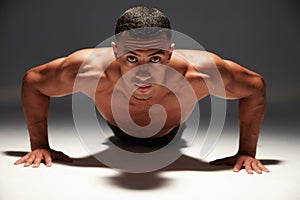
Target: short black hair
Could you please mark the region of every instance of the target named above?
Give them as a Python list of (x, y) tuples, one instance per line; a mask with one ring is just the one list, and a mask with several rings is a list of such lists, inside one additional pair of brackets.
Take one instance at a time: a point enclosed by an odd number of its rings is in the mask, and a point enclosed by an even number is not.
[(143, 39), (143, 38), (156, 35), (161, 32), (166, 32), (167, 36), (167, 37), (170, 41), (171, 35), (171, 25), (169, 20), (167, 16), (162, 12), (155, 8), (150, 7), (146, 6), (136, 6), (138, 7), (133, 7), (125, 11), (118, 19), (116, 23), (115, 30), (115, 35), (116, 35), (125, 31), (136, 29), (138, 33), (137, 34), (138, 37)]

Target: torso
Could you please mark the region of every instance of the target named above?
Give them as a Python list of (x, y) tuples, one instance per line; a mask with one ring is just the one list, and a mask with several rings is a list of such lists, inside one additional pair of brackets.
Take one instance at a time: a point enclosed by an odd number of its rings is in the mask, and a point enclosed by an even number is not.
[[(165, 108), (167, 115), (166, 123), (161, 131), (153, 137), (160, 137), (165, 135), (171, 131), (172, 129), (181, 124), (183, 119), (181, 113), (180, 104), (177, 98), (172, 91), (164, 87), (160, 86), (160, 88), (156, 94), (149, 100), (139, 100), (132, 97), (130, 98), (129, 105), (122, 104), (114, 105), (120, 110), (129, 108), (129, 112), (132, 119), (138, 126), (145, 126), (150, 123), (149, 112), (150, 107), (155, 104), (160, 104)], [(96, 91), (89, 91), (90, 87), (86, 86), (84, 93), (91, 97), (94, 101), (97, 108), (105, 120), (112, 125), (118, 126), (112, 112), (111, 103), (113, 90), (117, 82), (121, 76), (119, 69), (118, 63), (114, 61), (114, 59), (111, 48), (106, 48), (104, 49), (99, 49), (104, 52), (99, 53), (99, 57), (105, 56), (107, 62), (104, 64), (108, 66), (104, 71), (100, 68), (93, 64), (89, 64), (89, 70), (83, 70), (81, 77), (97, 77), (96, 73), (101, 74), (100, 80), (97, 84)], [(195, 96), (197, 98), (195, 102), (183, 102), (184, 104), (188, 104), (189, 113), (193, 108), (199, 99), (203, 98), (208, 95), (208, 92), (203, 80), (196, 69), (179, 55), (182, 53), (174, 53), (170, 62), (170, 66), (185, 77), (194, 90)], [(185, 90), (181, 91), (179, 87), (177, 93), (184, 95)], [(126, 121), (131, 119), (121, 119)], [(96, 96), (92, 96), (94, 92)]]

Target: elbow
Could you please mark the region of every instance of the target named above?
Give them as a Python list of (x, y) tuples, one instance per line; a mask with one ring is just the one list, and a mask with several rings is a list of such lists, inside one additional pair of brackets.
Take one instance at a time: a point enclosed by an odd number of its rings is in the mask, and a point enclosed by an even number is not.
[(256, 90), (259, 94), (265, 98), (266, 94), (266, 82), (264, 78), (262, 76), (258, 75), (256, 78), (255, 82), (255, 86)]
[(32, 85), (33, 75), (34, 77), (33, 73), (35, 73), (31, 70), (28, 70), (23, 77), (22, 82), (22, 87), (28, 87), (26, 86)]
[(25, 88), (29, 88), (33, 89), (36, 88), (36, 87), (39, 82), (39, 76), (38, 72), (37, 72), (33, 69), (31, 69), (27, 71), (23, 77), (22, 82), (22, 91)]
[(30, 81), (28, 80), (31, 78), (28, 78), (32, 75), (30, 75), (31, 71), (30, 70), (26, 72), (23, 77), (22, 82), (22, 87), (28, 86), (28, 85)]
[(254, 84), (254, 89), (252, 93), (249, 97), (253, 102), (257, 102), (255, 103), (257, 107), (265, 107), (266, 101), (266, 83), (263, 77), (259, 75), (257, 76), (256, 76), (253, 82)]

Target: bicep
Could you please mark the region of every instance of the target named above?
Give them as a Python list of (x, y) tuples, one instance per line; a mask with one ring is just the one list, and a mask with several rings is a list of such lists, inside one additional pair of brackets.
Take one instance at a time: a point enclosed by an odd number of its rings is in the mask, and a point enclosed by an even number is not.
[(28, 87), (33, 89), (47, 96), (53, 97), (58, 96), (63, 96), (72, 93), (73, 87), (72, 73), (66, 63), (71, 62), (65, 57), (63, 58), (56, 59), (50, 62), (31, 69), (26, 73), (23, 79), (23, 87)]

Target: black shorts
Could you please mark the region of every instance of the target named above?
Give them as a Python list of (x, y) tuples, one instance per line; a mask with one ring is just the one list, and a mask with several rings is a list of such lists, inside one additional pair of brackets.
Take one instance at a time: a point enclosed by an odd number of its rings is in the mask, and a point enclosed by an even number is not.
[(179, 129), (179, 126), (178, 126), (171, 130), (167, 135), (157, 138), (140, 138), (128, 135), (118, 127), (107, 123), (109, 125), (113, 132), (115, 136), (121, 140), (123, 142), (133, 145), (151, 146), (156, 147), (162, 147), (168, 144), (176, 135)]

